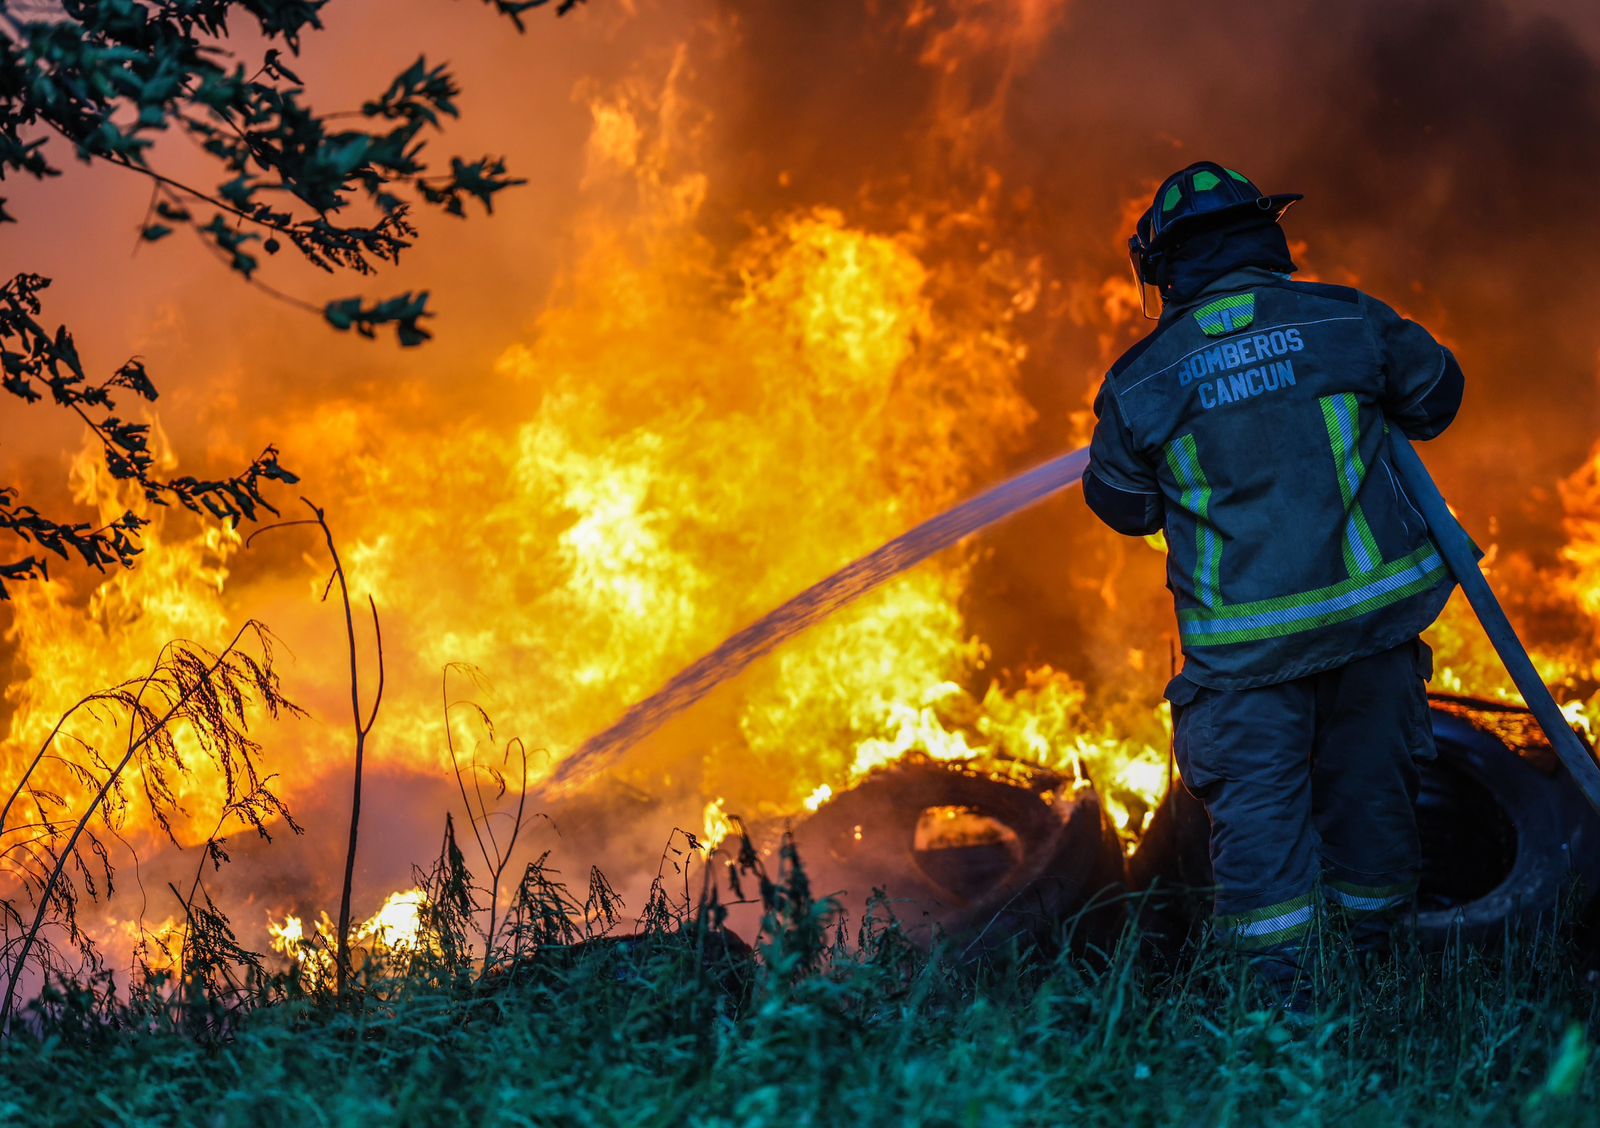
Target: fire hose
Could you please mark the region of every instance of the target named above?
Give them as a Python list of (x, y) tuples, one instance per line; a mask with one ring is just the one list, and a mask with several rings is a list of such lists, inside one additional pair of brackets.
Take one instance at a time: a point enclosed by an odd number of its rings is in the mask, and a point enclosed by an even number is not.
[(1397, 429), (1390, 429), (1391, 460), (1420, 511), (1445, 562), (1457, 580), (1501, 660), (1551, 746), (1587, 801), (1600, 813), (1600, 766), (1570, 725), (1531, 660), (1477, 562), (1477, 551), (1445, 500), (1417, 452)]

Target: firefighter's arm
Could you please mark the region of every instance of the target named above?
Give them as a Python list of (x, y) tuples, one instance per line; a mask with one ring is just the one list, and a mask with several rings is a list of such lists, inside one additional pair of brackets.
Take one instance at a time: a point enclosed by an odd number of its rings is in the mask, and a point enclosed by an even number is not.
[(1160, 530), (1164, 523), (1164, 503), (1154, 469), (1134, 448), (1131, 433), (1123, 420), (1115, 398), (1108, 385), (1103, 385), (1095, 403), (1097, 421), (1090, 448), (1090, 462), (1083, 479), (1084, 498), (1091, 510), (1114, 531), (1132, 536), (1145, 536)]
[(1437, 342), (1423, 326), (1403, 318), (1387, 305), (1363, 295), (1370, 324), (1375, 331), (1382, 360), (1384, 387), (1380, 402), (1387, 417), (1411, 439), (1424, 440), (1436, 437), (1452, 423), (1461, 404), (1464, 390), (1464, 374), (1450, 350)]

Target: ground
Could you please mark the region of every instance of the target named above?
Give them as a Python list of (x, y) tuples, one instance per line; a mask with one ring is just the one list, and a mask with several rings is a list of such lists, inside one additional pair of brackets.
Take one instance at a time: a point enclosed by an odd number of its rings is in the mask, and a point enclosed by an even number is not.
[(438, 960), (370, 980), (347, 1007), (278, 980), (247, 1013), (194, 997), (145, 1007), (134, 1028), (110, 1029), (86, 993), (34, 1012), (35, 1030), (0, 1043), (4, 1122), (51, 1124), (355, 1125), (698, 1124), (1569, 1124), (1590, 1123), (1600, 1077), (1593, 1053), (1600, 990), (1568, 940), (1513, 937), (1503, 953), (1409, 951), (1358, 978), (1336, 953), (1313, 1020), (1288, 1019), (1236, 988), (1228, 961), (1205, 949), (1171, 963), (1131, 934), (1116, 953), (1019, 954), (974, 970), (911, 950), (890, 928), (838, 948), (839, 935), (794, 917), (770, 931), (756, 955), (689, 930), (628, 941), (548, 948), (527, 964), (485, 977)]

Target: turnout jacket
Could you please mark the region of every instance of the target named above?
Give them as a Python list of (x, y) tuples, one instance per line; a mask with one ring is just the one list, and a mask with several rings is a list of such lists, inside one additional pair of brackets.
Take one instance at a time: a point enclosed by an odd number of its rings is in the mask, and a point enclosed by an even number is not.
[(1442, 609), (1455, 583), (1390, 461), (1390, 428), (1416, 439), (1434, 438), (1454, 419), (1464, 382), (1455, 358), (1424, 329), (1363, 292), (1344, 287), (1294, 282), (1285, 274), (1247, 266), (1222, 275), (1191, 300), (1168, 306), (1157, 329), (1114, 364), (1099, 392), (1084, 498), (1097, 515), (1120, 533), (1143, 536), (1164, 529), (1168, 551), (1168, 583), (1176, 604), (1186, 680), (1216, 689), (1241, 689), (1299, 678), (1389, 649), (1420, 633)]

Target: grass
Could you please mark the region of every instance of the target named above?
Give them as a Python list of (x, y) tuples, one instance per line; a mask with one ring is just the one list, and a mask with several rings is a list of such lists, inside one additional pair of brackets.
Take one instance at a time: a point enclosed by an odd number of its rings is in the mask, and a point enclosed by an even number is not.
[(6, 1123), (262, 1125), (827, 1124), (1591, 1124), (1600, 1083), (1593, 1047), (1600, 990), (1568, 940), (1511, 937), (1502, 953), (1405, 951), (1361, 977), (1331, 957), (1316, 1021), (1302, 1025), (1256, 1005), (1224, 955), (1204, 949), (1164, 965), (1131, 932), (1114, 953), (1016, 951), (975, 969), (915, 950), (887, 917), (847, 935), (827, 902), (812, 902), (800, 869), (771, 882), (759, 874), (766, 925), (753, 953), (720, 930), (718, 913), (664, 915), (659, 901), (636, 938), (555, 944), (547, 921), (533, 956), (482, 973), (455, 944), (437, 942), (401, 961), (372, 961), (343, 1002), (301, 975), (251, 976), (247, 1001), (196, 981), (117, 998), (103, 982), (57, 989), (31, 1007), (27, 1027), (0, 1045), (0, 1116)]

